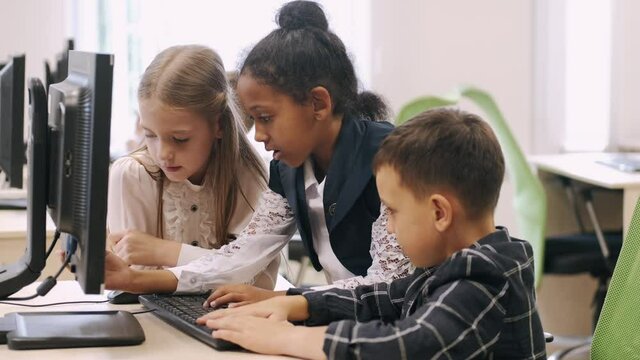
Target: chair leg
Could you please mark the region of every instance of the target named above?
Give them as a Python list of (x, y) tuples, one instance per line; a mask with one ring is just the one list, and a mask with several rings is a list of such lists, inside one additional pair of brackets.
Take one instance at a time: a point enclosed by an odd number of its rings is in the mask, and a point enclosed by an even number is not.
[(586, 230), (584, 224), (580, 215), (576, 192), (572, 182), (569, 178), (564, 177), (560, 177), (560, 180), (563, 186), (568, 200), (574, 213), (574, 216), (580, 232), (585, 234)]
[(605, 263), (610, 274), (612, 273), (613, 268), (610, 257), (610, 252), (605, 238), (596, 215), (591, 192), (590, 190), (584, 190), (582, 193), (585, 203), (586, 208), (588, 212), (591, 222), (594, 228), (594, 231), (600, 247)]
[(608, 288), (608, 283), (610, 278), (607, 276), (600, 276), (598, 282), (598, 287), (594, 296), (593, 303), (593, 319), (592, 324), (594, 332), (601, 312), (603, 307)]
[(598, 282), (598, 287), (593, 302), (593, 320), (592, 324), (594, 331), (600, 315), (604, 302), (608, 288), (608, 282), (613, 272), (614, 266), (610, 256), (610, 251), (596, 215), (595, 208), (594, 209), (592, 194), (590, 190), (584, 190), (582, 194), (588, 214), (594, 229), (595, 234), (601, 250), (606, 269), (606, 273), (600, 276)]

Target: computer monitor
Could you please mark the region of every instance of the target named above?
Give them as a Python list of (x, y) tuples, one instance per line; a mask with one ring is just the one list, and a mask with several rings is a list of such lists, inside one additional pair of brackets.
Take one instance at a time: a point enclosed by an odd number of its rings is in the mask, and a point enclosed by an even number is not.
[(49, 61), (45, 61), (45, 83), (47, 89), (51, 84), (61, 82), (67, 78), (68, 72), (68, 65), (69, 51), (74, 50), (75, 47), (73, 39), (68, 39), (62, 52), (56, 55), (56, 68), (52, 69), (48, 62)]
[(23, 184), (23, 167), (25, 163), (24, 132), (24, 108), (25, 86), (25, 55), (13, 56), (9, 61), (0, 71), (0, 171), (6, 178), (10, 187), (22, 188)]
[(30, 115), (32, 123), (29, 140), (28, 161), (30, 174), (28, 178), (28, 251), (18, 263), (0, 268), (0, 299), (9, 296), (37, 279), (44, 266), (46, 213), (47, 209), (58, 230), (67, 237), (68, 249), (73, 251), (72, 266), (75, 270), (77, 280), (87, 295), (101, 293), (104, 281), (107, 194), (113, 69), (114, 55), (71, 51), (69, 57), (69, 75), (65, 80), (49, 87), (48, 100), (41, 82), (32, 78), (29, 83)]
[(69, 51), (69, 75), (63, 82), (50, 85), (49, 90), (49, 117), (48, 121), (50, 141), (49, 155), (50, 167), (48, 202), (49, 212), (58, 229), (77, 241), (78, 248), (73, 258), (77, 279), (86, 293), (100, 293), (104, 278), (103, 270), (105, 250), (107, 197), (113, 70), (114, 55)]

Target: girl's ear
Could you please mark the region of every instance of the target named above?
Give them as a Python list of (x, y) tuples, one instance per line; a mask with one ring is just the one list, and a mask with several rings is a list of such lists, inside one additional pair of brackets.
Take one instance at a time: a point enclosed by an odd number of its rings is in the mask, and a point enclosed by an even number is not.
[(451, 202), (447, 198), (440, 194), (435, 193), (429, 197), (429, 202), (432, 214), (435, 227), (437, 231), (442, 232), (447, 230), (451, 224), (452, 220), (453, 210)]
[(221, 120), (221, 116), (219, 116), (214, 123), (213, 130), (215, 140), (216, 139), (222, 139), (222, 131)]
[(311, 103), (313, 107), (314, 114), (315, 120), (320, 120), (328, 118), (332, 113), (333, 106), (332, 101), (330, 94), (326, 88), (322, 86), (318, 86), (311, 89), (310, 92)]

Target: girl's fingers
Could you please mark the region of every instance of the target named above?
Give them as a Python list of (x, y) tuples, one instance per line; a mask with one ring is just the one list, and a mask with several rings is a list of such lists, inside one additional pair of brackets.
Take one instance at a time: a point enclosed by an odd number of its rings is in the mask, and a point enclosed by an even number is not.
[(227, 294), (222, 296), (216, 299), (210, 303), (210, 306), (215, 308), (216, 307), (231, 303), (245, 301), (244, 296), (243, 294), (237, 293), (229, 293)]

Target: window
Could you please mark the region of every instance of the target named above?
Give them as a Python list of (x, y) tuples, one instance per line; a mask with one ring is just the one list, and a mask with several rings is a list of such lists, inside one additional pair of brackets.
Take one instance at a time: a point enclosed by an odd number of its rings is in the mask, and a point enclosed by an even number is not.
[(610, 0), (567, 0), (566, 5), (566, 51), (565, 94), (566, 104), (565, 113), (566, 119), (564, 148), (568, 151), (578, 150), (595, 151), (605, 150), (609, 141), (609, 131), (611, 120), (611, 81), (612, 5)]
[(601, 151), (609, 146), (611, 126), (612, 90), (612, 14), (613, 0), (569, 0), (563, 1), (541, 0), (535, 2), (536, 11), (535, 84), (534, 100), (535, 104), (534, 129), (536, 136), (537, 152), (588, 151)]
[[(86, 1), (70, 0), (71, 32), (76, 39), (77, 49), (115, 53), (114, 88), (111, 140), (113, 155), (125, 154), (125, 142), (133, 136), (137, 110), (137, 99), (136, 95), (139, 78), (146, 67), (157, 53), (171, 45), (196, 43), (209, 46), (218, 52), (228, 70), (237, 68), (244, 54), (258, 41), (276, 27), (274, 20), (276, 12), (286, 0), (263, 0), (259, 1), (243, 0), (216, 1), (198, 0), (183, 1), (159, 0), (130, 0), (120, 1), (96, 0)], [(359, 77), (364, 84), (369, 84), (369, 2), (332, 0), (319, 2), (323, 5), (331, 27), (345, 43), (354, 61)]]

